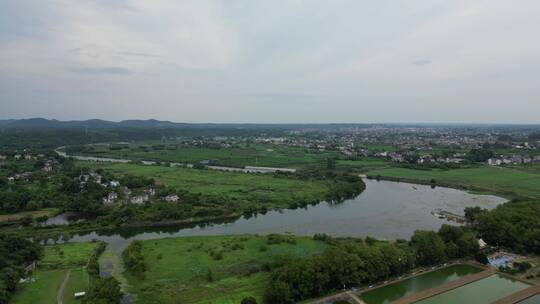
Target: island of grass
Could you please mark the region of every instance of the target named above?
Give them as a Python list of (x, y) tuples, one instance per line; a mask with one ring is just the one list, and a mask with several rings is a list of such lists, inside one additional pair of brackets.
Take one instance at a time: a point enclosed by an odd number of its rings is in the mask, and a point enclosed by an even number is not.
[(368, 177), (410, 182), (415, 182), (454, 187), (497, 194), (510, 198), (519, 197), (523, 197), (536, 199), (540, 198), (540, 174), (533, 171), (514, 168), (496, 167), (480, 166), (482, 167), (443, 170), (439, 169), (423, 169), (393, 168), (373, 170), (368, 172)]
[(316, 241), (311, 238), (283, 235), (258, 236), (252, 235), (231, 236), (188, 237), (141, 241), (140, 250), (145, 267), (145, 272), (129, 271), (125, 273), (130, 285), (129, 291), (136, 294), (140, 303), (240, 303), (243, 298), (252, 296), (262, 304), (262, 296), (270, 278), (270, 273), (263, 271), (267, 264), (279, 257), (306, 257), (323, 251), (328, 245), (321, 241)]
[[(42, 260), (38, 262), (37, 268), (32, 274), (29, 281), (20, 285), (11, 302), (14, 304), (45, 304), (56, 303), (59, 296), (63, 303), (82, 303), (82, 299), (75, 299), (74, 292), (88, 291), (90, 280), (86, 267), (90, 258), (100, 243), (96, 242), (87, 242), (85, 243), (69, 243), (58, 245), (44, 247), (44, 254)], [(61, 293), (60, 290), (62, 285), (64, 285)]]

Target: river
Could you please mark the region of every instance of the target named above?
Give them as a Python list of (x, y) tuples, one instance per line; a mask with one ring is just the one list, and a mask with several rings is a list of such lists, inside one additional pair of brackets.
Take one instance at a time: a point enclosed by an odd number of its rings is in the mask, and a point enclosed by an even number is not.
[[(144, 240), (171, 237), (208, 235), (290, 233), (301, 235), (312, 235), (318, 233), (323, 233), (335, 236), (370, 236), (385, 239), (409, 238), (417, 229), (436, 230), (443, 224), (457, 224), (435, 216), (431, 213), (437, 210), (442, 210), (457, 214), (463, 214), (464, 207), (477, 206), (491, 210), (507, 200), (498, 196), (473, 194), (460, 190), (405, 183), (364, 179), (367, 188), (355, 198), (339, 203), (324, 202), (302, 208), (268, 212), (251, 217), (244, 217), (225, 223), (210, 223), (187, 226), (128, 228), (103, 231), (96, 231), (74, 235), (65, 241), (84, 241), (99, 240), (109, 243), (100, 260), (101, 276), (114, 275), (121, 283), (125, 291), (128, 283), (122, 275), (123, 269), (121, 253), (125, 247), (134, 240)], [(55, 223), (62, 223), (60, 219)]]

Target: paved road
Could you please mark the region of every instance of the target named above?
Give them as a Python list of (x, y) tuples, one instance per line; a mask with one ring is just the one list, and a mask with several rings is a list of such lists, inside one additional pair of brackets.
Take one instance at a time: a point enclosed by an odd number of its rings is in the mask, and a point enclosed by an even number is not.
[(62, 304), (62, 298), (63, 292), (68, 281), (70, 276), (71, 270), (67, 270), (64, 279), (57, 292), (57, 304)]

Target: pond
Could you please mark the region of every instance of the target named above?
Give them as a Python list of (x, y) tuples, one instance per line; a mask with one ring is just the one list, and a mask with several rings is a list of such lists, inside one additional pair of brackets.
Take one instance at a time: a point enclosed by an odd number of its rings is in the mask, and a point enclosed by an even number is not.
[(458, 264), (460, 265), (453, 265), (417, 276), (366, 292), (362, 293), (360, 297), (367, 304), (388, 304), (400, 298), (432, 288), (437, 287), (444, 284), (481, 271), (482, 269), (468, 265)]
[(473, 304), (488, 304), (519, 291), (530, 287), (530, 285), (501, 275), (496, 274), (463, 286), (429, 298), (416, 303), (419, 304), (431, 304), (450, 303)]
[(536, 295), (531, 297), (524, 300), (520, 302), (517, 303), (519, 304), (536, 304), (540, 303), (540, 294), (538, 294)]

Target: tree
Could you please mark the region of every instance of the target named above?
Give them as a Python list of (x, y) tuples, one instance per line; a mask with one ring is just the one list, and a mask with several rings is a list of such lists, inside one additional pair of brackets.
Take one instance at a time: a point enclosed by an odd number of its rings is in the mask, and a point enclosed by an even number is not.
[(120, 303), (121, 299), (123, 295), (121, 291), (119, 282), (113, 277), (110, 277), (105, 279), (97, 279), (92, 285), (87, 299), (89, 303), (96, 304), (115, 304)]
[(473, 207), (466, 207), (464, 210), (466, 220), (471, 224), (475, 224), (477, 219), (480, 214), (487, 212), (487, 210), (477, 206)]
[(411, 245), (416, 248), (418, 262), (422, 265), (432, 265), (443, 262), (447, 259), (445, 245), (443, 241), (440, 236), (436, 233), (432, 231), (426, 231), (416, 230), (411, 240)]
[(257, 302), (255, 298), (251, 297), (244, 297), (246, 298), (242, 299), (241, 304), (257, 304)]

